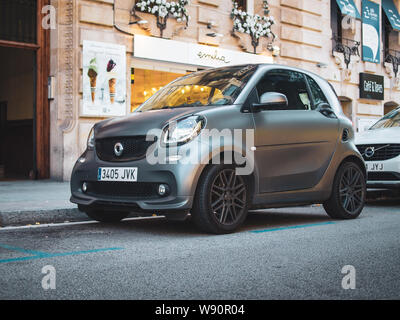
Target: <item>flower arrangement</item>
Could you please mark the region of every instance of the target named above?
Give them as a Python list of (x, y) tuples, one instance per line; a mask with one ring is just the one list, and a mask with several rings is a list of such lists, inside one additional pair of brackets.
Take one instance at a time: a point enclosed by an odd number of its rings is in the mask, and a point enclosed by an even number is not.
[(177, 22), (186, 22), (186, 27), (190, 18), (188, 11), (185, 7), (189, 4), (189, 0), (178, 0), (169, 2), (166, 0), (142, 0), (144, 1), (139, 1), (134, 5), (138, 10), (144, 13), (149, 13), (155, 15), (157, 18), (157, 25), (160, 30), (161, 38), (163, 34), (163, 31), (166, 27), (167, 18), (171, 17), (177, 20)]
[(233, 21), (233, 32), (237, 31), (238, 32), (245, 33), (250, 35), (252, 39), (252, 44), (254, 48), (254, 53), (256, 53), (256, 49), (259, 43), (260, 37), (266, 37), (271, 38), (275, 41), (276, 35), (272, 32), (271, 27), (275, 22), (273, 16), (268, 16), (269, 12), (269, 8), (267, 0), (263, 0), (263, 7), (265, 16), (261, 16), (257, 14), (250, 14), (247, 12), (243, 11), (238, 8), (238, 3), (234, 0), (233, 1), (233, 8), (231, 13), (231, 17)]

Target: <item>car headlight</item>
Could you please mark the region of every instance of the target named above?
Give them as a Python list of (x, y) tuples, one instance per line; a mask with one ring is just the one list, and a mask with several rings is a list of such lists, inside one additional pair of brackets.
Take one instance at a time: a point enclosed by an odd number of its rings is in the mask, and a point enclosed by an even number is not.
[(93, 150), (95, 145), (94, 128), (92, 128), (89, 134), (87, 141), (87, 147), (89, 150)]
[(163, 130), (162, 142), (166, 145), (172, 145), (170, 144), (180, 145), (184, 144), (190, 141), (196, 137), (200, 132), (203, 128), (205, 124), (205, 119), (200, 116), (192, 116), (169, 123)]

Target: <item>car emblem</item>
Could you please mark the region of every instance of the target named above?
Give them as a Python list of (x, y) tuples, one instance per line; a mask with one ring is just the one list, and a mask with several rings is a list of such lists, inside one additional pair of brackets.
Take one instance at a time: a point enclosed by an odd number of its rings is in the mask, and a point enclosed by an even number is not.
[(119, 142), (115, 144), (114, 148), (114, 152), (117, 157), (120, 157), (123, 153), (124, 148), (123, 145)]
[(390, 144), (386, 144), (388, 145), (381, 146), (377, 148), (373, 147), (367, 147), (364, 152), (365, 157), (370, 158), (373, 156), (374, 156), (375, 152), (385, 148), (389, 146), (390, 146)]
[(364, 153), (367, 158), (371, 158), (374, 154), (375, 152), (375, 148), (373, 147), (369, 147), (367, 148), (366, 148)]

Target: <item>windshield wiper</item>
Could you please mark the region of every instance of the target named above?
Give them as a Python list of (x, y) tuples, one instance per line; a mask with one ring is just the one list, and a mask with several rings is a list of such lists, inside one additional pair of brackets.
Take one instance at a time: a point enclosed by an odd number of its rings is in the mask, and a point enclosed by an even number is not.
[(201, 106), (199, 105), (203, 106), (201, 102), (200, 101), (196, 101), (196, 102), (189, 104), (185, 103), (180, 105), (174, 106), (165, 106), (160, 109), (168, 109), (183, 108), (188, 107)]

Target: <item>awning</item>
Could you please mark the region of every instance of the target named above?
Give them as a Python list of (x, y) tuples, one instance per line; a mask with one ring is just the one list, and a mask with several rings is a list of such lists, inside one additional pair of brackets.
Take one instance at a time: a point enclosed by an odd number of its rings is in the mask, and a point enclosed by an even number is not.
[(341, 11), (342, 15), (349, 15), (354, 18), (358, 19), (362, 19), (361, 18), (360, 14), (354, 2), (354, 0), (336, 0), (337, 3)]
[(397, 30), (395, 31), (400, 31), (400, 15), (393, 1), (394, 0), (382, 0), (382, 6), (387, 17), (393, 29)]

